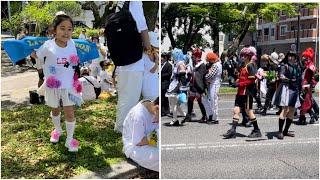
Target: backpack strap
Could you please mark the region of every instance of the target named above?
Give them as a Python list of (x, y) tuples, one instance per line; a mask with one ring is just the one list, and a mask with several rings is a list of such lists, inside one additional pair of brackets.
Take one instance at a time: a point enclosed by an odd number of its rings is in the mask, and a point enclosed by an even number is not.
[(91, 85), (95, 87), (93, 83), (84, 76), (82, 77), (85, 78)]
[(122, 9), (130, 10), (129, 9), (129, 7), (130, 1), (125, 1), (125, 2), (122, 7)]
[(117, 3), (116, 12), (118, 12), (122, 10), (129, 10), (129, 5), (130, 1), (126, 1), (124, 2), (122, 1), (121, 3), (121, 1)]

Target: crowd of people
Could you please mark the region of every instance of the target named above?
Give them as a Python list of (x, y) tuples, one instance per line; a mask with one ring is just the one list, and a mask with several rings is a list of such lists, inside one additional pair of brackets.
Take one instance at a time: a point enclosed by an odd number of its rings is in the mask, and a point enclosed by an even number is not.
[[(237, 93), (235, 99), (231, 128), (223, 136), (226, 138), (236, 138), (236, 126), (253, 127), (253, 131), (247, 136), (250, 138), (262, 137), (255, 114), (260, 114), (264, 116), (271, 114), (266, 112), (271, 109), (279, 109), (276, 113), (279, 117), (279, 129), (278, 138), (282, 139), (286, 136), (295, 136), (289, 130), (294, 118), (299, 118), (295, 123), (298, 125), (312, 124), (318, 121), (319, 113), (319, 108), (317, 102), (313, 99), (312, 94), (318, 81), (317, 71), (315, 65), (315, 56), (313, 48), (307, 48), (300, 54), (290, 51), (285, 54), (281, 53), (273, 52), (269, 55), (268, 54), (258, 55), (255, 47), (250, 46), (246, 46), (237, 53), (231, 54), (223, 53), (220, 58), (217, 53), (211, 51), (206, 53), (203, 60), (203, 50), (193, 45), (191, 52), (191, 56), (181, 50), (176, 48), (169, 52), (163, 52), (161, 55), (161, 61), (162, 65), (161, 72), (162, 79), (161, 86), (162, 97), (161, 101), (161, 115), (172, 117), (170, 125), (175, 126), (181, 125), (189, 121), (194, 117), (193, 102), (197, 100), (201, 113), (200, 123), (210, 123), (219, 124), (218, 107), (218, 97), (219, 89), (223, 80), (227, 80), (230, 87), (237, 88)], [(187, 113), (181, 107), (185, 103), (187, 107)], [(255, 112), (253, 104), (254, 99), (257, 105)], [(242, 115), (242, 122), (239, 124), (240, 114)], [(310, 115), (307, 121), (306, 116), (307, 112)], [(180, 115), (185, 117), (182, 119), (177, 117)], [(265, 99), (264, 104), (261, 99)]]

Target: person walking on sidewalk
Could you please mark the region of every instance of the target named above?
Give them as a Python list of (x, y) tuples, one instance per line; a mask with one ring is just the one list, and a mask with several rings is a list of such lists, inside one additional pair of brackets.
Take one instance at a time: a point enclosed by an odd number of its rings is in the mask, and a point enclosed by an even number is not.
[(254, 47), (244, 47), (240, 52), (240, 56), (243, 61), (241, 67), (239, 74), (239, 78), (233, 85), (233, 87), (238, 87), (237, 93), (235, 101), (234, 113), (233, 117), (232, 128), (227, 131), (228, 132), (222, 135), (227, 139), (236, 137), (236, 128), (238, 124), (240, 112), (241, 107), (244, 107), (247, 114), (254, 127), (254, 128), (250, 135), (247, 136), (250, 138), (256, 138), (262, 136), (255, 116), (252, 109), (253, 107), (253, 98), (255, 90), (254, 91), (255, 86), (254, 84), (256, 79), (255, 75), (257, 70), (251, 60), (256, 57), (256, 51)]

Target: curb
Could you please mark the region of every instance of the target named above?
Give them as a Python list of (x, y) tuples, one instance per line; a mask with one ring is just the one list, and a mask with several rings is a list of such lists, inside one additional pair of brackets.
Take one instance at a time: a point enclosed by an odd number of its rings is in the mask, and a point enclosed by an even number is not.
[(104, 170), (100, 170), (99, 172), (94, 172), (90, 171), (86, 173), (72, 177), (72, 179), (127, 179), (131, 177), (135, 176), (139, 174), (139, 167), (136, 166), (126, 161), (122, 161), (122, 162), (112, 165)]
[(236, 93), (219, 93), (218, 96), (219, 99), (225, 99), (223, 100), (228, 99), (235, 99)]

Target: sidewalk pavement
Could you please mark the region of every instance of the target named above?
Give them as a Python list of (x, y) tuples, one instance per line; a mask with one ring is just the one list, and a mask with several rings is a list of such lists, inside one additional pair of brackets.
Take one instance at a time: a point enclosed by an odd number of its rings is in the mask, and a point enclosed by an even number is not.
[(159, 173), (157, 172), (146, 169), (140, 166), (131, 160), (126, 160), (128, 161), (123, 161), (119, 163), (112, 165), (106, 169), (105, 170), (101, 170), (97, 172), (92, 172), (92, 171), (85, 173), (81, 175), (77, 175), (71, 179), (133, 179), (137, 178), (148, 179), (159, 179)]
[(126, 161), (123, 161), (119, 163), (112, 166), (102, 171), (97, 172), (93, 172), (91, 171), (84, 174), (73, 177), (72, 179), (124, 179), (131, 178), (138, 175), (139, 173), (139, 168), (136, 166)]

